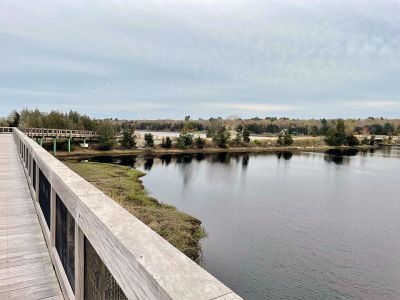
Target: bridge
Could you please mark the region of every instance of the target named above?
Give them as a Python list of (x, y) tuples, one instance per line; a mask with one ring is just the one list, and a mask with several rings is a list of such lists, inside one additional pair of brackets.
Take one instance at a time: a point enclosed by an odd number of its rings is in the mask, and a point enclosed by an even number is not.
[(91, 299), (205, 299), (232, 300), (242, 299), (214, 277), (192, 261), (144, 224), (95, 187), (76, 174), (17, 128), (0, 129), (0, 295), (0, 299)]
[[(83, 139), (83, 144), (87, 145), (86, 144), (86, 139), (96, 139), (99, 137), (95, 131), (81, 130), (56, 129), (41, 128), (19, 128), (20, 131), (24, 133), (29, 137), (36, 140), (38, 144), (43, 145), (43, 139), (52, 139), (53, 145), (53, 153), (55, 156), (57, 145), (57, 140), (62, 139), (67, 139), (68, 151), (70, 154), (71, 150), (71, 139), (76, 138)], [(0, 133), (8, 129), (6, 128), (2, 127), (4, 128), (0, 128)]]

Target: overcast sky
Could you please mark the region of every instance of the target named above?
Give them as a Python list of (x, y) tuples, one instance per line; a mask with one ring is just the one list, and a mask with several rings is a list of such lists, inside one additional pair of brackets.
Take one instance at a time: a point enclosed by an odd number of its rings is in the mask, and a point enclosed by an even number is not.
[(95, 117), (144, 118), (182, 118), (187, 114), (197, 117), (225, 116), (236, 115), (241, 117), (264, 116), (315, 117), (362, 117), (373, 116), (400, 117), (400, 0), (323, 1), (302, 0), (186, 0), (64, 1), (50, 0), (44, 1), (0, 0), (0, 115), (7, 115), (11, 109), (36, 108), (47, 111), (54, 109), (65, 111), (74, 109)]

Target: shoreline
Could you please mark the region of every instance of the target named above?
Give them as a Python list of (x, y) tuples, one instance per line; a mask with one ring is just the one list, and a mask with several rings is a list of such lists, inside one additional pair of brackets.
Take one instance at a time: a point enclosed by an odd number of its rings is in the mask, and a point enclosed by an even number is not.
[(102, 156), (118, 156), (141, 155), (168, 155), (191, 154), (202, 154), (225, 153), (258, 153), (281, 152), (301, 152), (305, 151), (318, 152), (337, 149), (346, 150), (354, 149), (355, 150), (362, 150), (377, 149), (381, 146), (373, 146), (364, 145), (355, 147), (347, 146), (318, 146), (302, 147), (298, 146), (278, 147), (242, 147), (220, 148), (214, 148), (192, 149), (194, 148), (186, 149), (176, 149), (150, 148), (132, 149), (126, 150), (122, 149), (108, 150), (104, 151), (102, 150), (80, 150), (69, 153), (65, 151), (61, 151), (56, 153), (55, 157), (60, 158), (76, 158)]
[(201, 249), (200, 240), (207, 235), (200, 220), (193, 216), (155, 198), (148, 193), (141, 179), (146, 173), (127, 166), (106, 163), (65, 161), (64, 164), (73, 171), (98, 188), (114, 201), (149, 227), (192, 260), (197, 263), (201, 263)]

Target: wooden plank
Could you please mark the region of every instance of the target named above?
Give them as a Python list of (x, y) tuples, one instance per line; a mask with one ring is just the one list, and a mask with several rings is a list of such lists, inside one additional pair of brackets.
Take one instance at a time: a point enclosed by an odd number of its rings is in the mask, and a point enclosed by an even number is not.
[(64, 299), (53, 267), (36, 211), (26, 179), (24, 170), (13, 139), (13, 135), (0, 135), (0, 184), (1, 188), (0, 193), (0, 299)]

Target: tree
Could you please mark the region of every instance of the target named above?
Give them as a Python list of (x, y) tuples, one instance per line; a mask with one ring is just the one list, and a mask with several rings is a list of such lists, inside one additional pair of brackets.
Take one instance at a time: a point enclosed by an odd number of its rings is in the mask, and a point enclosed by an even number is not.
[(370, 142), (368, 138), (366, 137), (363, 138), (361, 143), (363, 144), (361, 145), (369, 145)]
[(144, 135), (145, 145), (145, 147), (150, 148), (154, 147), (154, 139), (152, 134), (150, 133), (148, 133)]
[(172, 146), (172, 141), (170, 137), (166, 137), (165, 139), (163, 138), (161, 143), (161, 147), (164, 148), (171, 148)]
[(386, 122), (383, 127), (382, 132), (383, 130), (383, 134), (388, 135), (392, 135), (395, 130), (394, 131), (394, 127), (391, 123), (387, 122)]
[(343, 120), (338, 118), (336, 128), (332, 129), (329, 130), (325, 137), (325, 143), (331, 146), (336, 146), (347, 145), (347, 136), (345, 130), (345, 125)]
[(104, 121), (99, 124), (97, 132), (98, 134), (99, 145), (100, 149), (105, 150), (109, 150), (115, 147), (115, 137), (113, 124), (109, 121)]
[(227, 147), (230, 140), (230, 136), (229, 132), (225, 127), (221, 127), (215, 135), (214, 134), (213, 140), (216, 144), (218, 147), (225, 148)]
[(235, 129), (236, 133), (235, 142), (236, 144), (240, 144), (240, 143), (242, 139), (242, 135), (243, 127), (240, 123), (239, 125), (237, 125)]
[(321, 119), (320, 122), (321, 122), (321, 126), (320, 133), (323, 135), (327, 135), (329, 131), (328, 121), (325, 119)]
[(206, 141), (205, 139), (200, 137), (201, 136), (197, 136), (194, 141), (195, 148), (198, 149), (203, 149), (206, 145)]
[(285, 134), (281, 134), (278, 136), (277, 145), (280, 146), (288, 146), (292, 144), (293, 144), (293, 140), (290, 134), (288, 133), (283, 133)]
[(9, 115), (8, 120), (8, 126), (11, 127), (19, 127), (20, 123), (20, 114), (16, 111), (15, 110)]
[(345, 124), (343, 120), (342, 119), (338, 119), (337, 122), (336, 131), (336, 135), (338, 140), (341, 146), (347, 144), (347, 138), (345, 130)]
[(213, 137), (215, 134), (215, 129), (213, 127), (209, 126), (208, 128), (207, 126), (206, 132), (206, 136), (209, 138)]
[(374, 146), (376, 143), (375, 137), (376, 136), (372, 135), (369, 141), (369, 145)]
[(249, 143), (250, 141), (250, 132), (247, 127), (245, 127), (243, 128), (242, 137), (244, 142)]
[(193, 142), (193, 135), (191, 134), (185, 133), (181, 133), (178, 137), (176, 141), (178, 149), (179, 148), (187, 148), (192, 146)]
[(122, 133), (123, 137), (122, 136), (121, 144), (122, 148), (127, 149), (131, 149), (136, 147), (136, 143), (135, 139), (134, 132), (128, 129), (124, 129)]
[(357, 146), (360, 144), (357, 138), (352, 134), (351, 134), (347, 136), (347, 144), (352, 147)]

